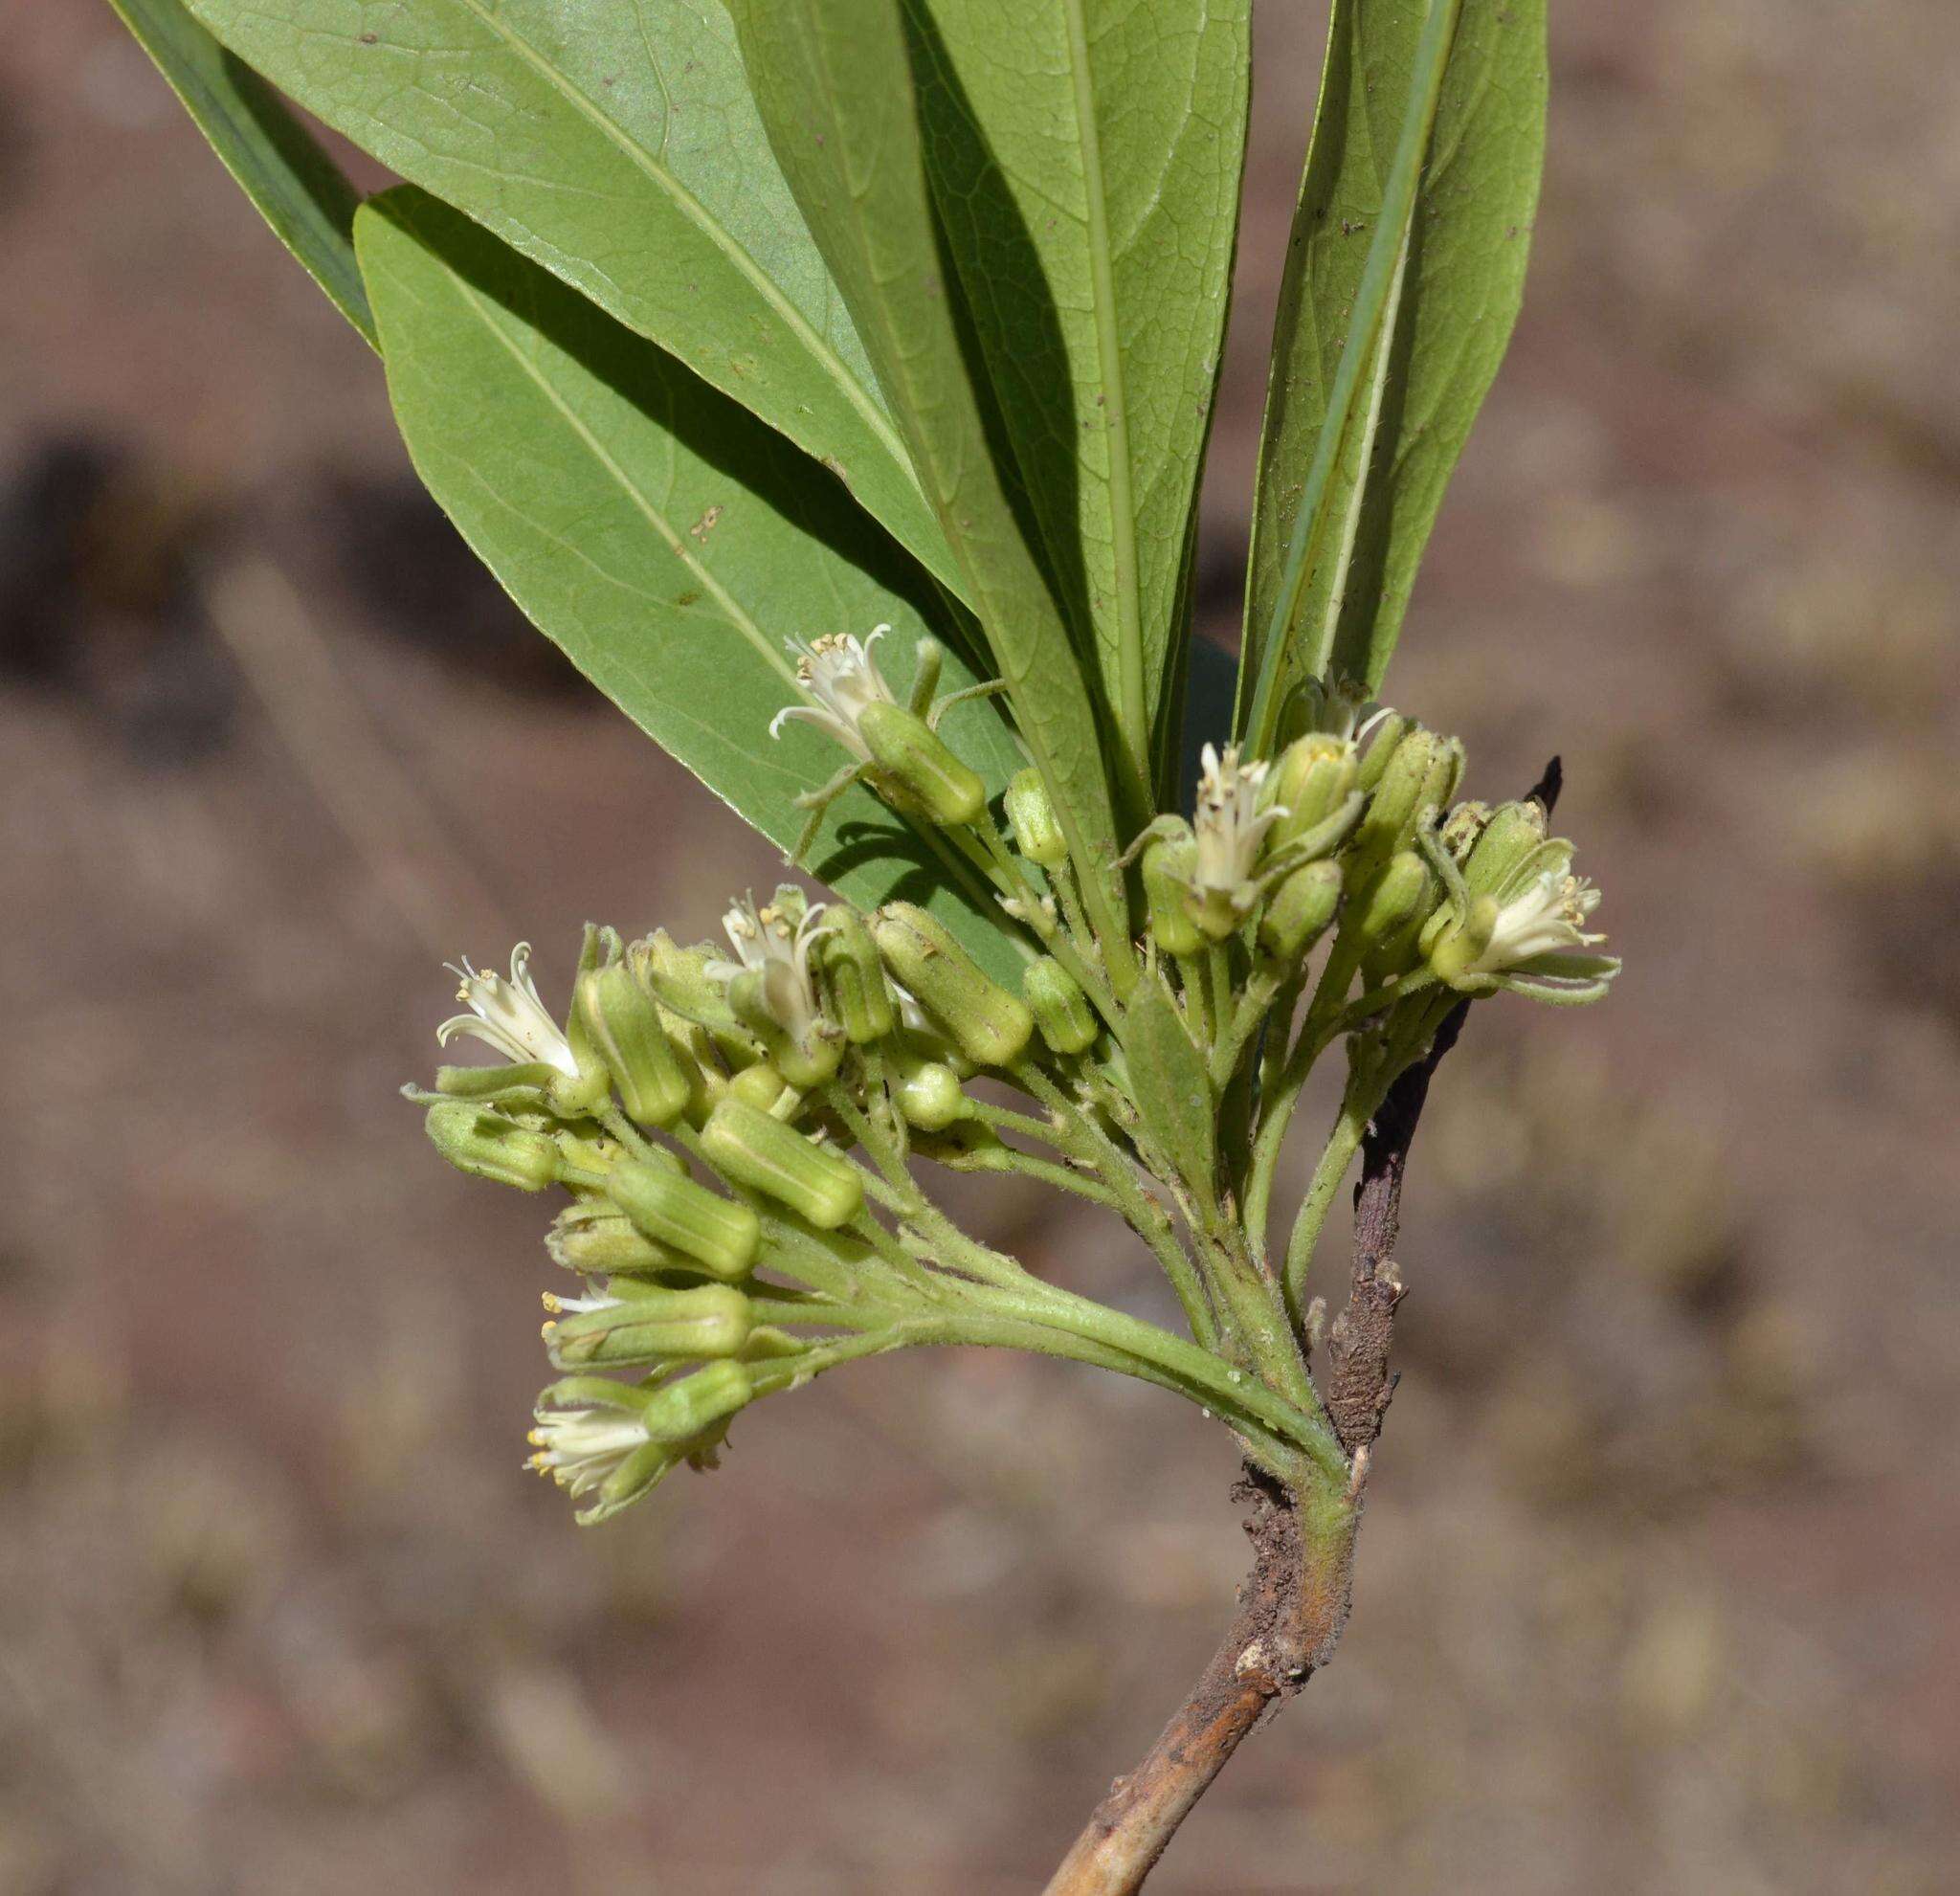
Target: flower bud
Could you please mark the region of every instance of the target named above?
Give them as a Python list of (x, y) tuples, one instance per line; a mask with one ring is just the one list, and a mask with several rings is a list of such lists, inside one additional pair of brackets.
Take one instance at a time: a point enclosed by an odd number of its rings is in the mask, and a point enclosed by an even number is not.
[(1400, 849), (1356, 893), (1357, 900), (1349, 905), (1346, 926), (1358, 943), (1369, 948), (1377, 948), (1416, 912), (1430, 891), (1431, 874), (1421, 856), (1414, 850)]
[(755, 1394), (747, 1370), (736, 1361), (716, 1362), (656, 1390), (641, 1412), (641, 1423), (652, 1441), (679, 1442), (690, 1439), (746, 1406)]
[(625, 964), (666, 1010), (719, 1034), (732, 1031), (736, 1024), (730, 1013), (724, 983), (706, 970), (721, 956), (713, 945), (702, 943), (683, 949), (663, 929), (628, 946)]
[(854, 1218), (863, 1204), (862, 1179), (857, 1166), (846, 1157), (817, 1146), (797, 1129), (730, 1095), (718, 1105), (701, 1135), (704, 1154), (726, 1178), (776, 1199), (820, 1229), (835, 1229)]
[(867, 1045), (891, 1036), (897, 1024), (897, 1012), (876, 945), (861, 918), (845, 903), (830, 904), (825, 911), (829, 931), (819, 947), (819, 963), (828, 982), (831, 1008), (851, 1045)]
[(957, 826), (975, 823), (986, 811), (985, 784), (919, 716), (893, 703), (873, 702), (859, 711), (857, 727), (882, 780), (897, 786), (905, 801), (938, 825)]
[(1278, 760), (1267, 785), (1268, 798), (1287, 813), (1271, 831), (1266, 849), (1275, 854), (1331, 816), (1354, 788), (1358, 765), (1351, 744), (1324, 733), (1309, 733), (1289, 746)]
[(693, 1261), (668, 1245), (656, 1242), (640, 1233), (621, 1212), (603, 1201), (572, 1204), (558, 1215), (546, 1238), (546, 1253), (562, 1267), (586, 1275), (615, 1275), (696, 1268)]
[(1472, 896), (1494, 894), (1512, 870), (1547, 839), (1549, 825), (1543, 806), (1534, 799), (1503, 804), (1489, 818), (1463, 866), (1465, 887)]
[(1438, 933), (1429, 948), (1428, 962), (1439, 980), (1451, 988), (1464, 985), (1470, 970), (1480, 961), (1493, 941), (1502, 907), (1494, 895), (1485, 893), (1474, 896), (1466, 916), (1452, 919)]
[(1434, 756), (1417, 801), (1416, 812), (1418, 819), (1426, 810), (1445, 811), (1449, 809), (1459, 786), (1465, 763), (1465, 749), (1459, 738), (1437, 738)]
[(1434, 733), (1418, 726), (1410, 729), (1390, 756), (1356, 832), (1353, 846), (1358, 857), (1379, 862), (1408, 844), (1412, 836), (1434, 773), (1438, 770), (1442, 750), (1441, 741)]
[(891, 903), (878, 911), (873, 924), (874, 939), (895, 976), (930, 1013), (963, 1053), (981, 1065), (1007, 1065), (1019, 1056), (1032, 1034), (1035, 1022), (1025, 1004), (989, 978), (943, 925), (913, 903)]
[(488, 1103), (509, 1098), (534, 1104), (543, 1099), (554, 1080), (564, 1077), (559, 1069), (548, 1062), (541, 1061), (502, 1065), (441, 1065), (436, 1068), (435, 1091), (455, 1098)]
[(680, 1055), (665, 1034), (654, 997), (623, 961), (582, 972), (575, 987), (574, 1017), (615, 1085), (628, 1117), (642, 1126), (665, 1126), (680, 1116), (693, 1089)]
[(841, 1058), (843, 1036), (828, 1020), (813, 1019), (800, 1038), (780, 1024), (769, 1002), (767, 971), (748, 970), (735, 976), (727, 985), (728, 1005), (785, 1081), (805, 1090), (820, 1085), (835, 1074)]
[(759, 1060), (740, 1071), (725, 1082), (724, 1094), (768, 1113), (789, 1088), (783, 1076), (768, 1060)]
[(1009, 783), (1005, 797), (1005, 812), (1016, 847), (1024, 857), (1047, 869), (1058, 866), (1067, 859), (1066, 841), (1038, 769), (1029, 768), (1018, 772)]
[(1451, 859), (1459, 866), (1466, 860), (1491, 817), (1489, 808), (1481, 802), (1470, 801), (1458, 804), (1437, 828), (1437, 841)]
[(892, 1095), (900, 1112), (909, 1126), (925, 1132), (940, 1132), (966, 1114), (968, 1107), (958, 1073), (943, 1061), (925, 1059), (902, 1048), (892, 1060)]
[(1073, 1055), (1086, 1050), (1097, 1037), (1100, 1026), (1081, 987), (1055, 959), (1043, 956), (1030, 963), (1023, 973), (1022, 992), (1045, 1042), (1057, 1054)]
[(1371, 792), (1380, 781), (1392, 757), (1411, 728), (1411, 721), (1393, 712), (1385, 712), (1370, 725), (1361, 735), (1368, 735), (1369, 742), (1358, 762), (1356, 787)]
[(760, 1220), (750, 1205), (722, 1196), (662, 1166), (635, 1159), (618, 1163), (608, 1181), (608, 1194), (644, 1237), (680, 1252), (697, 1267), (723, 1280), (738, 1280), (753, 1268), (760, 1243)]
[(580, 1308), (547, 1292), (544, 1303), (553, 1316), (543, 1328), (551, 1361), (562, 1370), (606, 1365), (635, 1365), (730, 1357), (742, 1350), (752, 1322), (747, 1299), (732, 1286), (718, 1283), (682, 1289), (653, 1288), (624, 1299), (610, 1299), (597, 1308)]
[(1196, 866), (1195, 840), (1182, 836), (1154, 840), (1143, 852), (1141, 873), (1147, 902), (1148, 933), (1160, 951), (1178, 958), (1197, 953), (1206, 941), (1185, 905)]
[(1344, 879), (1339, 860), (1325, 859), (1304, 865), (1284, 878), (1271, 897), (1259, 920), (1258, 935), (1260, 949), (1277, 961), (1290, 965), (1305, 954), (1330, 925), (1339, 907)]
[(448, 1162), (468, 1174), (528, 1191), (539, 1191), (558, 1180), (561, 1155), (551, 1137), (520, 1126), (469, 1101), (441, 1101), (428, 1108), (424, 1127), (436, 1149)]

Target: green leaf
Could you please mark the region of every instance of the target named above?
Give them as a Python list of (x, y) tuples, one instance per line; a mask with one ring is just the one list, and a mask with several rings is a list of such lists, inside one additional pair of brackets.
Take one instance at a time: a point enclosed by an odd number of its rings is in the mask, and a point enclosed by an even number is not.
[(713, 0), (190, 0), (192, 11), (230, 47), (317, 115), (408, 179), (465, 212), (835, 469), (862, 503), (944, 581), (957, 587), (958, 574), (871, 377), (862, 347), (776, 167), (750, 100), (725, 11)]
[[(846, 758), (836, 744), (801, 723), (768, 737), (772, 713), (799, 698), (784, 639), (812, 630), (890, 623), (895, 689), (909, 682), (904, 655), (939, 608), (930, 581), (868, 521), (831, 476), (679, 365), (470, 221), (412, 187), (371, 200), (355, 222), (357, 251), (379, 323), (391, 400), (417, 472), (473, 546), (536, 624), (632, 719), (768, 836), (790, 847), (805, 822), (793, 797), (823, 784)], [(937, 913), (990, 970), (1015, 980), (1017, 964), (992, 901), (868, 792), (855, 788), (834, 805), (810, 860), (816, 875), (863, 905), (901, 892)], [(997, 794), (1021, 760), (1011, 732), (991, 703), (974, 701), (949, 713), (943, 731)], [(949, 659), (948, 687), (971, 680)]]
[(1151, 780), (1151, 738), (1173, 648), (1183, 556), (1215, 388), (1236, 234), (1249, 89), (1249, 5), (1232, 0), (911, 0), (908, 9), (933, 190), (1051, 567), (1080, 647), (1094, 656), (1134, 782)]
[(1145, 1133), (1188, 1182), (1208, 1190), (1214, 1169), (1217, 1114), (1204, 1056), (1193, 1042), (1161, 975), (1147, 975), (1138, 985), (1124, 1016), (1123, 1044)]
[(1011, 693), (1019, 729), (1045, 779), (1083, 880), (1085, 903), (1120, 983), (1129, 972), (1128, 928), (1115, 857), (1115, 821), (1096, 707), (1015, 476), (998, 408), (980, 361), (970, 317), (947, 260), (927, 185), (918, 105), (900, 0), (743, 0), (736, 12), (746, 64), (779, 160), (858, 323), (963, 570), (991, 648)]
[(265, 81), (231, 55), (175, 0), (111, 0), (119, 15), (166, 78), (232, 175), (291, 253), (370, 346), (377, 344), (374, 323), (353, 254), (350, 229), (360, 194)]
[[(1520, 303), (1543, 163), (1547, 88), (1546, 0), (1463, 0), (1448, 41), (1404, 253), (1388, 196), (1392, 156), (1407, 123), (1424, 31), (1447, 28), (1445, 0), (1429, 21), (1421, 5), (1336, 0), (1322, 91), (1281, 301), (1262, 443), (1240, 693), (1241, 727), (1248, 725), (1250, 685), (1279, 628), (1284, 638), (1280, 689), (1311, 674), (1353, 677), (1378, 688), (1398, 638), (1414, 575), (1450, 476), (1504, 352)], [(1384, 303), (1389, 352), (1367, 351), (1346, 437), (1330, 444), (1322, 434), (1338, 390), (1342, 354), (1384, 244), (1390, 251)], [(1319, 491), (1325, 509), (1310, 569), (1288, 600), (1288, 553), (1303, 494), (1315, 481), (1315, 449), (1335, 447)]]

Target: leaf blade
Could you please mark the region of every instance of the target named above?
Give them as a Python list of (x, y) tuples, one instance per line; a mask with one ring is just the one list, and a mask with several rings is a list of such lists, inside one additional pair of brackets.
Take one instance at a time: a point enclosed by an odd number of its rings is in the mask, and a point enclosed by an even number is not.
[[(773, 744), (764, 734), (770, 715), (798, 695), (780, 634), (804, 629), (813, 593), (840, 624), (890, 621), (902, 644), (926, 630), (937, 602), (925, 575), (898, 553), (838, 486), (774, 433), (479, 226), (411, 187), (372, 199), (356, 219), (356, 246), (379, 322), (391, 401), (418, 473), (471, 545), (525, 612), (617, 705), (754, 826), (787, 848), (804, 825), (794, 796), (820, 786), (844, 758), (823, 736), (798, 725)], [(850, 899), (871, 905), (899, 890), (933, 908), (992, 968), (1013, 970), (1012, 951), (983, 891), (962, 890), (942, 862), (869, 793), (853, 789), (833, 809), (811, 858), (814, 872)], [(974, 703), (952, 713), (947, 733), (997, 794), (1020, 758), (993, 708)], [(970, 677), (951, 661), (949, 682)]]
[[(1339, 517), (1330, 550), (1302, 589), (1286, 636), (1326, 652), (1326, 668), (1378, 689), (1399, 636), (1414, 577), (1453, 468), (1500, 364), (1520, 304), (1544, 151), (1546, 90), (1545, 0), (1462, 0), (1440, 79), (1433, 134), (1416, 198), (1390, 349), (1369, 363), (1378, 398), (1373, 427), (1356, 430), (1328, 472), (1325, 493)], [(1251, 557), (1240, 728), (1250, 724), (1250, 686), (1267, 651), (1286, 571), (1286, 554), (1339, 371), (1342, 349), (1384, 210), (1395, 120), (1407, 99), (1425, 22), (1424, 10), (1338, 0), (1276, 330)]]
[(748, 100), (725, 12), (714, 0), (640, 0), (595, 9), (580, 0), (539, 0), (520, 11), (489, 0), (189, 0), (211, 31), (301, 103), (406, 178), (462, 210), (835, 469), (865, 507), (947, 585), (959, 577), (871, 376), (853, 328), (773, 162)]
[(232, 55), (176, 0), (110, 0), (122, 20), (157, 66), (221, 161), (281, 241), (370, 347), (378, 346), (374, 322), (353, 252), (351, 228), (360, 194), (264, 80)]
[(1106, 951), (1125, 971), (1129, 951), (1126, 909), (1115, 859), (1115, 810), (1103, 766), (1099, 716), (1019, 491), (958, 286), (948, 265), (929, 190), (910, 50), (899, 0), (743, 0), (736, 14), (746, 62), (777, 156), (855, 316), (956, 556), (1013, 706), (1018, 726), (1047, 782), (1084, 883), (1084, 898)]

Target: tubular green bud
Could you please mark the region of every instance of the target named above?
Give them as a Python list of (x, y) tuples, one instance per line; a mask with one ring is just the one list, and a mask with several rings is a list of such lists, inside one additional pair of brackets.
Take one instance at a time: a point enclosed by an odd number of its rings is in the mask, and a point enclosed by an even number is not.
[(739, 1362), (719, 1361), (656, 1390), (639, 1416), (650, 1440), (675, 1442), (686, 1441), (741, 1410), (755, 1394), (748, 1372)]
[(1451, 738), (1436, 740), (1436, 750), (1417, 800), (1417, 816), (1429, 808), (1443, 811), (1449, 808), (1460, 782), (1465, 763), (1465, 749), (1459, 738)]
[(781, 1073), (768, 1061), (761, 1060), (729, 1079), (725, 1086), (726, 1095), (765, 1112), (769, 1111), (788, 1089), (788, 1083)]
[(1381, 860), (1407, 845), (1414, 832), (1434, 770), (1437, 767), (1441, 744), (1435, 734), (1417, 725), (1404, 736), (1388, 761), (1355, 834), (1354, 849), (1361, 858)]
[(1023, 856), (1045, 868), (1057, 867), (1067, 859), (1066, 841), (1038, 770), (1030, 767), (1016, 773), (1010, 783), (1005, 795), (1005, 812), (1016, 847)]
[(874, 701), (859, 711), (856, 725), (881, 778), (897, 786), (906, 801), (938, 825), (958, 826), (975, 823), (986, 811), (985, 784), (918, 715), (895, 703)]
[(542, 1100), (555, 1079), (564, 1078), (560, 1069), (546, 1061), (501, 1065), (441, 1065), (436, 1068), (435, 1091), (457, 1099), (490, 1102), (508, 1097), (534, 1104)]
[(1023, 973), (1022, 992), (1044, 1040), (1054, 1052), (1072, 1056), (1087, 1049), (1097, 1037), (1100, 1026), (1081, 987), (1057, 961), (1044, 956), (1030, 963)]
[(665, 1126), (680, 1116), (693, 1089), (681, 1057), (661, 1026), (657, 1003), (624, 962), (616, 961), (582, 973), (575, 988), (574, 1015), (590, 1045), (610, 1074), (628, 1117), (643, 1126)]
[(707, 971), (709, 965), (724, 958), (712, 944), (699, 944), (683, 949), (663, 929), (634, 943), (626, 949), (626, 966), (646, 986), (660, 1006), (719, 1035), (735, 1029), (724, 984)]
[(1431, 873), (1419, 853), (1405, 848), (1395, 853), (1370, 880), (1357, 891), (1358, 901), (1349, 907), (1347, 926), (1360, 943), (1369, 948), (1379, 947), (1417, 911), (1430, 890)]
[(717, 1283), (682, 1289), (649, 1289), (624, 1299), (605, 1299), (598, 1307), (590, 1307), (587, 1299), (566, 1300), (546, 1292), (544, 1302), (551, 1315), (542, 1330), (552, 1363), (563, 1370), (607, 1365), (634, 1365), (733, 1357), (743, 1349), (752, 1326), (747, 1299), (732, 1286)]
[(571, 1205), (559, 1214), (546, 1237), (546, 1253), (561, 1266), (584, 1275), (643, 1274), (675, 1269), (696, 1270), (695, 1262), (670, 1246), (647, 1238), (619, 1210), (601, 1200)]
[(1549, 823), (1543, 806), (1534, 799), (1503, 804), (1489, 818), (1463, 865), (1465, 888), (1473, 896), (1494, 894), (1512, 870), (1548, 838)]
[(1466, 860), (1491, 817), (1489, 808), (1481, 802), (1471, 801), (1458, 804), (1438, 826), (1437, 840), (1450, 859), (1459, 866)]
[(1463, 985), (1469, 970), (1484, 953), (1493, 940), (1501, 908), (1496, 897), (1486, 893), (1474, 896), (1467, 916), (1446, 926), (1429, 949), (1428, 962), (1440, 981), (1453, 988)]
[(1144, 850), (1141, 866), (1150, 937), (1161, 952), (1176, 957), (1193, 955), (1205, 946), (1205, 938), (1188, 912), (1186, 902), (1196, 867), (1195, 840), (1181, 836), (1155, 840)]
[(760, 1245), (760, 1221), (752, 1206), (724, 1197), (661, 1166), (629, 1159), (615, 1166), (607, 1185), (608, 1194), (644, 1237), (679, 1251), (707, 1274), (728, 1281), (743, 1278), (754, 1265)]
[(1338, 860), (1325, 859), (1307, 864), (1287, 876), (1275, 890), (1259, 919), (1258, 936), (1260, 948), (1276, 960), (1288, 965), (1302, 957), (1329, 926), (1338, 909), (1345, 877)]
[(924, 1059), (901, 1049), (893, 1058), (892, 1095), (900, 1112), (909, 1126), (925, 1132), (940, 1132), (964, 1116), (968, 1108), (958, 1074), (943, 1061)]
[(559, 1178), (560, 1157), (558, 1147), (550, 1137), (519, 1125), (470, 1101), (438, 1102), (428, 1108), (424, 1127), (436, 1149), (451, 1165), (471, 1175), (527, 1191), (540, 1191)]
[(982, 1065), (1007, 1065), (1019, 1056), (1034, 1031), (1033, 1017), (1024, 1003), (991, 980), (940, 923), (915, 904), (892, 902), (878, 911), (873, 923), (873, 937), (894, 975), (924, 1006), (967, 1056)]
[(1268, 853), (1273, 855), (1329, 817), (1354, 789), (1358, 766), (1351, 744), (1325, 733), (1310, 733), (1299, 739), (1281, 754), (1267, 783), (1269, 799), (1287, 813), (1272, 830), (1267, 842)]
[(700, 1137), (705, 1156), (732, 1182), (749, 1187), (786, 1205), (818, 1229), (835, 1229), (856, 1216), (863, 1204), (862, 1177), (851, 1160), (816, 1145), (795, 1128), (731, 1095), (719, 1104)]
[(1381, 780), (1390, 760), (1411, 728), (1411, 721), (1391, 711), (1373, 722), (1368, 747), (1359, 759), (1356, 783), (1357, 787), (1371, 792)]
[(819, 964), (828, 983), (831, 1008), (852, 1045), (865, 1045), (884, 1039), (896, 1030), (897, 1013), (875, 941), (858, 913), (840, 902), (827, 906), (825, 916), (829, 931), (818, 948)]

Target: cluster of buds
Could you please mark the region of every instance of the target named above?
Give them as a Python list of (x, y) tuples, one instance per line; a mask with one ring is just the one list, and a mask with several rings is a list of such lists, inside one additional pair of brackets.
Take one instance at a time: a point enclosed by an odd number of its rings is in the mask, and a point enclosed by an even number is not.
[[(936, 917), (915, 904), (893, 901), (866, 916), (784, 884), (766, 904), (745, 897), (724, 914), (725, 945), (679, 946), (662, 930), (627, 944), (611, 928), (589, 927), (563, 1024), (542, 1001), (523, 944), (506, 977), (456, 966), (466, 1012), (441, 1025), (440, 1041), (472, 1036), (504, 1057), (501, 1065), (439, 1066), (433, 1094), (412, 1089), (438, 1152), (464, 1172), (523, 1190), (568, 1194), (546, 1238), (548, 1256), (582, 1281), (577, 1295), (547, 1294), (545, 1345), (562, 1377), (540, 1397), (530, 1464), (590, 1502), (580, 1518), (600, 1519), (638, 1497), (681, 1461), (709, 1466), (733, 1415), (768, 1384), (757, 1366), (780, 1366), (807, 1346), (763, 1309), (798, 1293), (757, 1274), (788, 1261), (792, 1286), (814, 1243), (865, 1229), (868, 1171), (850, 1150), (869, 1113), (886, 1115), (908, 1149), (976, 1170), (998, 1141), (975, 1118), (966, 1083), (980, 1072), (1084, 1051), (1100, 1030), (1080, 988), (1053, 960), (1030, 960), (1021, 994), (992, 980)], [(631, 1384), (600, 1372), (636, 1370)]]
[(1160, 817), (1139, 841), (1149, 936), (1162, 954), (1183, 961), (1213, 945), (1242, 939), (1269, 976), (1290, 974), (1326, 931), (1338, 928), (1370, 989), (1417, 976), (1470, 995), (1510, 990), (1566, 1004), (1598, 998), (1618, 968), (1613, 958), (1586, 952), (1604, 938), (1584, 929), (1598, 893), (1570, 874), (1572, 845), (1548, 836), (1546, 808), (1534, 799), (1489, 807), (1455, 800), (1464, 767), (1463, 746), (1383, 708), (1357, 722), (1337, 700), (1334, 728), (1311, 728), (1294, 737), (1269, 764), (1206, 747), (1193, 818)]

